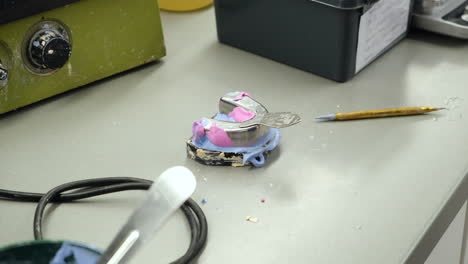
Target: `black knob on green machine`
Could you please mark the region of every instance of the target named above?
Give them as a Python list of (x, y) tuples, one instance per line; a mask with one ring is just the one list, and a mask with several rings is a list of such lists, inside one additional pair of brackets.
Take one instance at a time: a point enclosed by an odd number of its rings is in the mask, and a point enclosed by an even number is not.
[(0, 61), (0, 88), (2, 88), (7, 85), (8, 79), (8, 70)]
[(37, 67), (43, 69), (49, 69), (54, 70), (59, 69), (65, 65), (69, 59), (71, 55), (71, 45), (69, 39), (58, 32), (54, 30), (42, 30), (33, 35), (29, 47), (29, 58), (32, 64)]

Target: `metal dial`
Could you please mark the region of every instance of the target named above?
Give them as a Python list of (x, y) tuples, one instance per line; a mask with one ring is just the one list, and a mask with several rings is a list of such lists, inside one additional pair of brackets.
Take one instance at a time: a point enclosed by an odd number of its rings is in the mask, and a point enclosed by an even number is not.
[(0, 89), (6, 86), (8, 82), (8, 70), (0, 61)]
[(30, 28), (26, 34), (23, 44), (22, 54), (24, 63), (28, 70), (35, 74), (44, 75), (52, 74), (64, 66), (70, 59), (72, 52), (72, 43), (70, 31), (68, 29), (64, 24), (56, 20), (42, 20)]
[(57, 30), (46, 29), (38, 32), (34, 35), (31, 41), (29, 52), (29, 56), (31, 63), (37, 67), (44, 69), (48, 69), (55, 70), (60, 68), (64, 66), (67, 62), (71, 55), (71, 46), (68, 38), (60, 34)]

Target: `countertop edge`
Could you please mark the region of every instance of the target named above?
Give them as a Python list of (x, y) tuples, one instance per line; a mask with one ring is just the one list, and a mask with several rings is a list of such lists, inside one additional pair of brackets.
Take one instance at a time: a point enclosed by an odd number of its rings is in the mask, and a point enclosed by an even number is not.
[(407, 256), (404, 258), (402, 263), (409, 264), (424, 264), (431, 253), (461, 208), (468, 198), (468, 169), (464, 175), (465, 175), (460, 183), (452, 194), (442, 207), (435, 217), (433, 222), (429, 224), (424, 233), (409, 252)]

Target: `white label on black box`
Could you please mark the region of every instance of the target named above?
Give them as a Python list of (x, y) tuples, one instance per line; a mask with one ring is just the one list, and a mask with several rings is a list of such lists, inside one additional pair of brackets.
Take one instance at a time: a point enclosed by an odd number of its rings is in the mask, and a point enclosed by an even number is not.
[(361, 17), (358, 42), (356, 62), (356, 73), (358, 72), (384, 51), (385, 49), (407, 31), (411, 0), (381, 0), (376, 3), (368, 10)]

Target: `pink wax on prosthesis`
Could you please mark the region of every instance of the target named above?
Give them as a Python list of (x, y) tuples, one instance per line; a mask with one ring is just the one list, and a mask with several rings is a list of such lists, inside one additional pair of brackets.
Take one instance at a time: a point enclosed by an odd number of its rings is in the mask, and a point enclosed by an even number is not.
[(212, 123), (210, 128), (209, 129), (206, 133), (207, 136), (211, 143), (217, 146), (224, 147), (232, 147), (232, 142), (227, 133), (222, 129), (216, 126), (216, 123)]
[[(232, 141), (229, 137), (226, 131), (221, 128), (217, 126), (215, 122), (214, 122), (209, 125), (198, 121), (193, 123), (192, 130), (192, 141), (202, 141), (204, 136), (206, 135), (209, 141), (214, 145), (221, 147), (233, 147)], [(256, 114), (242, 107), (236, 107), (227, 115), (223, 115), (227, 118), (230, 118), (238, 123), (247, 121), (255, 118)], [(248, 93), (242, 92), (239, 96), (237, 96), (241, 98), (245, 96), (249, 96)]]
[(197, 121), (198, 122), (194, 122), (192, 128), (192, 133), (193, 135), (192, 140), (197, 141), (201, 139), (205, 134), (205, 130), (201, 122)]
[(246, 92), (240, 92), (240, 94), (232, 100), (236, 101), (240, 101), (243, 97), (247, 97), (246, 96), (251, 98), (250, 94)]
[(232, 118), (237, 122), (244, 122), (252, 119), (256, 116), (255, 113), (249, 111), (241, 107), (235, 107), (233, 110), (228, 116)]

